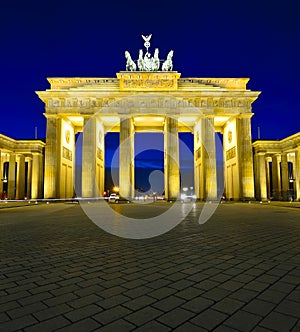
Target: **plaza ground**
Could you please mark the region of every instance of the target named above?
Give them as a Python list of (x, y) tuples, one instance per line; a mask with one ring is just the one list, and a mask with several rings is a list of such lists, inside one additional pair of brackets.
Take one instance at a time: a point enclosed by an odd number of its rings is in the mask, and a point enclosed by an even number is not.
[[(139, 240), (121, 238), (107, 233), (95, 225), (84, 213), (79, 204), (70, 203), (36, 204), (17, 207), (13, 203), (0, 204), (0, 331), (188, 331), (300, 331), (300, 213), (299, 204), (221, 203), (209, 221), (199, 226), (198, 218), (204, 203), (197, 203), (186, 218), (172, 230), (154, 238)], [(122, 204), (112, 206), (116, 211), (137, 218), (158, 215), (170, 207), (169, 203), (158, 202), (150, 205)], [(98, 202), (99, 207), (106, 202)]]

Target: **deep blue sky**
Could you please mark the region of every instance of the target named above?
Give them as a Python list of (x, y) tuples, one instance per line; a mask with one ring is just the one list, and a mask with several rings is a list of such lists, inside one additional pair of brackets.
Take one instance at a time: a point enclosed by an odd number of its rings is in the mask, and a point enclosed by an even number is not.
[(261, 139), (280, 139), (300, 131), (299, 119), (300, 73), (300, 22), (296, 1), (275, 2), (271, 1), (203, 1), (199, 0), (171, 1), (135, 1), (99, 1), (90, 0), (80, 1), (48, 0), (6, 1), (0, 3), (1, 69), (0, 91), (1, 97), (0, 110), (1, 114), (0, 133), (16, 138), (34, 138), (34, 127), (38, 126), (38, 137), (44, 137), (46, 124), (43, 114), (44, 106), (34, 91), (49, 88), (46, 77), (115, 77), (116, 72), (125, 69), (124, 51), (129, 50), (132, 55), (138, 55), (138, 49), (143, 47), (143, 41), (140, 35), (152, 33), (151, 51), (158, 47), (162, 58), (170, 49), (174, 50), (174, 70), (181, 72), (181, 77), (250, 77), (249, 89), (263, 91), (253, 106), (254, 116), (252, 122), (253, 138), (257, 138), (257, 126), (261, 127)]

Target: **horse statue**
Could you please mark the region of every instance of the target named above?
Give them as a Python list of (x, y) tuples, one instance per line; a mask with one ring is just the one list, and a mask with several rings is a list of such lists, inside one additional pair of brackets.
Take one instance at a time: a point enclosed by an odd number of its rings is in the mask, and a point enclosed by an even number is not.
[(138, 68), (140, 71), (144, 71), (145, 70), (145, 66), (143, 56), (143, 51), (141, 48), (139, 51), (139, 57), (137, 61)]
[(134, 61), (132, 59), (129, 52), (127, 51), (125, 51), (125, 57), (127, 61), (126, 64), (126, 71), (136, 71), (136, 65)]
[(147, 71), (152, 71), (152, 60), (151, 56), (149, 52), (147, 52), (144, 56), (144, 60), (143, 58), (144, 64), (144, 69), (142, 70)]
[(157, 49), (156, 47), (153, 58), (152, 59), (153, 69), (151, 70), (156, 71), (158, 71), (159, 70), (160, 62), (158, 55), (159, 53), (158, 47)]
[(167, 58), (163, 63), (162, 67), (162, 71), (172, 71), (173, 67), (172, 57), (174, 52), (172, 51), (174, 50), (172, 50), (168, 53)]

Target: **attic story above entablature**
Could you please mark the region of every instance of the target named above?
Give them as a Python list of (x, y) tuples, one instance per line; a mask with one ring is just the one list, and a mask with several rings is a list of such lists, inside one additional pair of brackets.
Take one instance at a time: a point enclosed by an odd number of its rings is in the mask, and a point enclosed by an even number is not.
[[(185, 78), (180, 78), (180, 73), (174, 72), (125, 72), (117, 73), (117, 78), (95, 78), (91, 77), (87, 78), (74, 77), (49, 78), (47, 79), (50, 84), (50, 90), (72, 89), (95, 90), (122, 90), (122, 88), (135, 90), (137, 89), (146, 91), (164, 88), (166, 90), (170, 87), (177, 90), (184, 89), (200, 89), (198, 90), (209, 88), (214, 89), (219, 88), (223, 88), (231, 90), (246, 90), (246, 88), (249, 78), (199, 78), (195, 77)], [(170, 86), (169, 82), (175, 83), (174, 85)], [(126, 83), (124, 86), (124, 79)]]
[(220, 93), (178, 93), (142, 93), (129, 94), (127, 93), (115, 93), (111, 94), (101, 93), (79, 93), (60, 91), (38, 92), (39, 97), (46, 103), (46, 109), (53, 108), (97, 108), (106, 106), (121, 107), (180, 107), (178, 106), (205, 108), (222, 108), (226, 110), (233, 108), (239, 108), (249, 112), (251, 105), (256, 99), (259, 93), (251, 91)]

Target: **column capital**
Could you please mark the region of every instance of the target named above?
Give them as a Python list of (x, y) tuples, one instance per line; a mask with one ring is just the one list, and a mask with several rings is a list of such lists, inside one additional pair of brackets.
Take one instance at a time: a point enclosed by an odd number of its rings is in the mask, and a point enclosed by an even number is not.
[(52, 118), (53, 120), (53, 118), (56, 119), (60, 117), (58, 114), (54, 114), (44, 113), (42, 114), (48, 119)]
[(240, 113), (242, 114), (238, 114), (236, 117), (239, 119), (251, 119), (254, 114), (255, 113)]
[(259, 152), (254, 153), (259, 156), (262, 156), (267, 157), (266, 154), (266, 152), (259, 151)]

